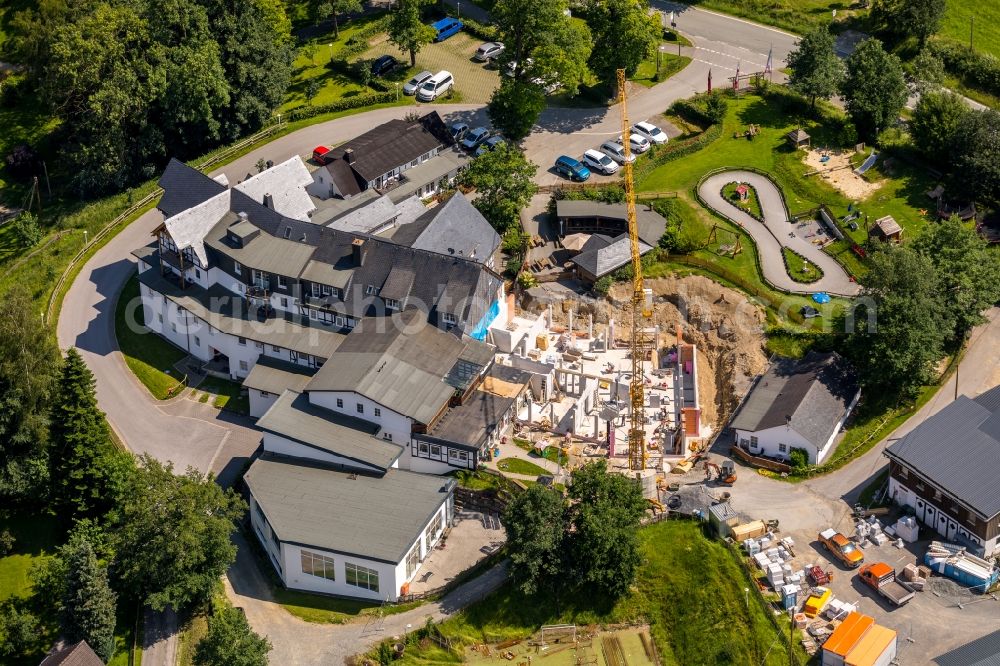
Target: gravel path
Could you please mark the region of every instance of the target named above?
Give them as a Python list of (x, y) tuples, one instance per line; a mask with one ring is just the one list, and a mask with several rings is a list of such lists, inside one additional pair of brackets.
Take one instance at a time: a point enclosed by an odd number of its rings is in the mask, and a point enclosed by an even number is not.
[[(853, 296), (859, 292), (859, 287), (836, 260), (806, 238), (793, 234), (794, 228), (788, 221), (788, 214), (780, 192), (775, 184), (767, 177), (750, 171), (734, 170), (712, 175), (704, 180), (698, 191), (702, 199), (709, 207), (746, 230), (753, 238), (757, 247), (764, 276), (771, 285), (791, 293), (812, 293), (823, 291), (836, 295)], [(725, 185), (735, 181), (751, 184), (756, 190), (765, 220), (764, 224), (736, 207), (722, 196), (721, 190)], [(786, 271), (782, 255), (782, 246), (786, 246), (803, 256), (822, 270), (824, 275), (816, 282), (806, 285), (793, 281)]]

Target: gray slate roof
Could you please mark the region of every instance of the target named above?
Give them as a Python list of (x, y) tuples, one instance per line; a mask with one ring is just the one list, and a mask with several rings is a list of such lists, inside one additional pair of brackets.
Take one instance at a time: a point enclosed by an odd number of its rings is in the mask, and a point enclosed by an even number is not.
[[(556, 214), (558, 218), (601, 218), (620, 222), (622, 226), (622, 231), (627, 233), (627, 208), (625, 204), (611, 204), (588, 200), (575, 200), (563, 199), (556, 202)], [(639, 239), (652, 246), (657, 245), (666, 228), (666, 220), (659, 214), (642, 206), (636, 206), (636, 213)]]
[(947, 652), (933, 659), (936, 666), (1000, 666), (1000, 629), (985, 636), (979, 638)]
[[(426, 250), (446, 255), (455, 255), (485, 263), (500, 245), (501, 239), (499, 235), (482, 215), (461, 192), (456, 192), (444, 205), (430, 210), (425, 215), (426, 220), (410, 246), (416, 249)], [(422, 224), (422, 218), (402, 228), (407, 230)]]
[(353, 475), (316, 466), (274, 459), (264, 456), (254, 462), (243, 478), (280, 540), (394, 564), (399, 563), (453, 490), (455, 481), (445, 478), (392, 469), (380, 477)]
[(308, 221), (310, 213), (316, 208), (306, 190), (306, 186), (312, 183), (312, 177), (300, 157), (296, 155), (289, 159), (249, 178), (234, 186), (235, 189), (249, 196), (259, 203), (265, 203), (265, 196), (270, 195), (274, 210), (288, 217)]
[[(607, 275), (631, 261), (631, 245), (628, 235), (621, 235), (609, 244), (601, 246), (602, 241), (593, 243), (589, 240), (582, 251), (570, 260), (576, 264), (583, 270), (597, 278)], [(639, 247), (641, 256), (647, 253), (653, 248), (640, 240)], [(604, 237), (595, 234), (599, 239)]]
[(316, 369), (267, 356), (261, 355), (243, 382), (244, 387), (279, 395), (287, 389), (301, 392), (315, 374)]
[(287, 389), (257, 422), (259, 428), (333, 454), (384, 470), (389, 469), (404, 451), (401, 446), (375, 436), (380, 429), (377, 424), (341, 414), (311, 404), (307, 394)]
[(1000, 385), (974, 399), (961, 396), (886, 449), (885, 456), (903, 463), (988, 519), (1000, 514), (1000, 398)]
[(493, 347), (471, 339), (463, 339), (425, 323), (417, 310), (408, 310), (386, 319), (367, 319), (352, 331), (338, 351), (320, 370), (307, 387), (307, 391), (339, 391), (356, 392), (387, 408), (411, 418), (420, 423), (429, 424), (447, 405), (450, 398), (484, 370), (493, 356)]
[(843, 358), (835, 353), (811, 352), (802, 359), (777, 358), (752, 389), (729, 426), (734, 429), (755, 432), (787, 424), (819, 449), (827, 442), (858, 390), (856, 375)]
[(165, 191), (156, 207), (168, 218), (199, 204), (227, 189), (227, 187), (193, 168), (172, 157), (157, 184)]
[(104, 666), (104, 662), (99, 658), (86, 641), (81, 641), (50, 654), (41, 662), (40, 666)]

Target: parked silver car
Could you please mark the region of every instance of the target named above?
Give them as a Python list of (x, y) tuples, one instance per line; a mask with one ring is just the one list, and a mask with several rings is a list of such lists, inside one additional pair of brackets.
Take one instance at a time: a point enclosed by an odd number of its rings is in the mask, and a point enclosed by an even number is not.
[[(600, 146), (599, 150), (619, 164), (623, 164), (626, 163), (624, 146), (620, 143), (615, 141), (607, 141)], [(634, 162), (636, 158), (635, 154), (630, 154), (629, 163)]]
[(433, 73), (429, 71), (422, 71), (414, 76), (403, 86), (402, 90), (405, 95), (415, 95), (420, 86), (433, 76)]
[(488, 42), (481, 45), (477, 50), (473, 57), (474, 60), (478, 62), (488, 62), (499, 56), (505, 49), (504, 43), (499, 42)]

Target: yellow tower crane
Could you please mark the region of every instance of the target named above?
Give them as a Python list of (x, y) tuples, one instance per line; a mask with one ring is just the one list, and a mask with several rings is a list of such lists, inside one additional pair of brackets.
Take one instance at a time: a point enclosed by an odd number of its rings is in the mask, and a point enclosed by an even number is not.
[(631, 133), (626, 104), (626, 75), (624, 69), (618, 69), (617, 76), (621, 112), (622, 132), (621, 142), (624, 150), (623, 178), (626, 197), (628, 225), (633, 273), (633, 291), (631, 301), (631, 318), (630, 351), (632, 366), (632, 376), (630, 386), (630, 423), (628, 437), (629, 468), (635, 472), (646, 468), (645, 432), (645, 396), (644, 376), (645, 356), (650, 345), (644, 334), (643, 321), (651, 316), (651, 293), (644, 289), (637, 224), (631, 151), (629, 137)]

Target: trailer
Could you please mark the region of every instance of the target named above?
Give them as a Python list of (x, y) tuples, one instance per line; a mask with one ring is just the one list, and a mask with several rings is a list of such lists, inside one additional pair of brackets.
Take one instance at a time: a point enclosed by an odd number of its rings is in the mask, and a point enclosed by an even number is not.
[(934, 572), (952, 579), (967, 587), (972, 591), (978, 593), (984, 593), (1000, 581), (1000, 571), (990, 562), (967, 552), (965, 547), (954, 544), (932, 541), (924, 558), (925, 564)]

